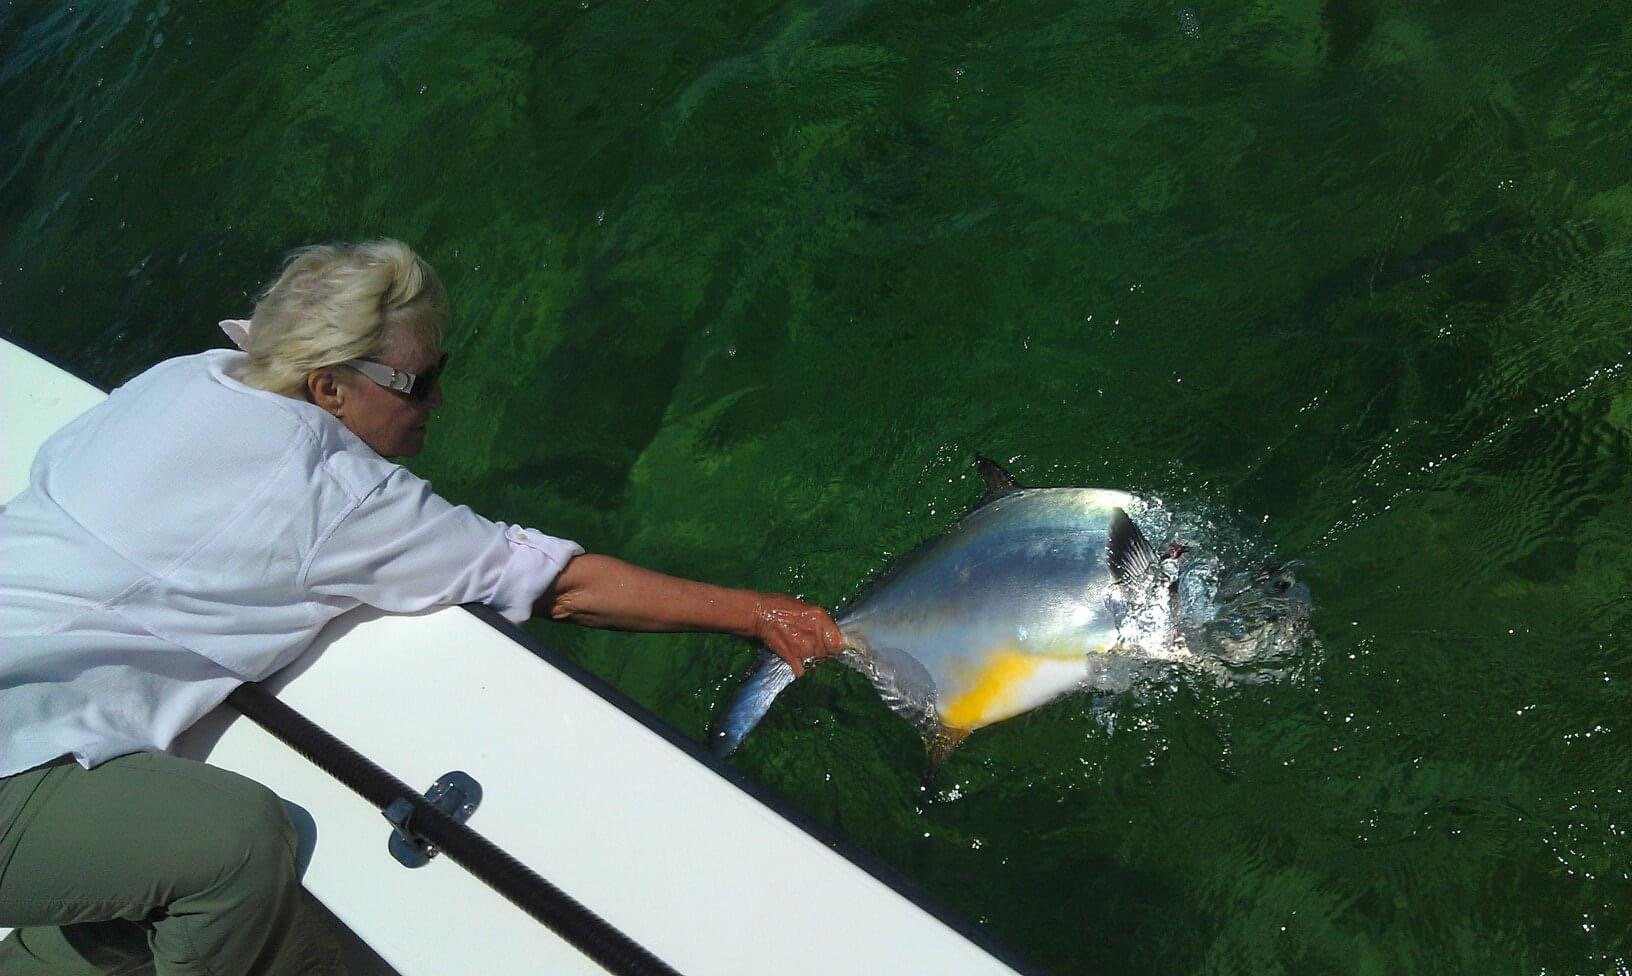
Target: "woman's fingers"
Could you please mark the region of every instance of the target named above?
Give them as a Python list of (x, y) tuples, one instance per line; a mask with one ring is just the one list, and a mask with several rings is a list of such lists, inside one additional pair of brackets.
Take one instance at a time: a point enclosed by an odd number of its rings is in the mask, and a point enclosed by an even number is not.
[(845, 647), (845, 639), (841, 631), (826, 611), (821, 611), (821, 618), (823, 634), (824, 646), (829, 654), (836, 654)]
[(768, 595), (760, 601), (757, 610), (759, 621), (759, 637), (771, 650), (790, 664), (796, 677), (802, 676), (807, 662), (827, 657), (841, 650), (845, 643), (842, 634), (825, 609), (780, 594)]
[(790, 667), (794, 675), (795, 679), (801, 678), (806, 670), (801, 656), (796, 653), (792, 653), (772, 648)]

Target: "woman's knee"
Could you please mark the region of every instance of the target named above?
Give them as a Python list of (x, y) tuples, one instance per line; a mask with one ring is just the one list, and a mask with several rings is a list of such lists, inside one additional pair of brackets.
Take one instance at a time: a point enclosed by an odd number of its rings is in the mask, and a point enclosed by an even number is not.
[(269, 962), (299, 948), (287, 945), (301, 917), (302, 895), (296, 866), (294, 829), (275, 793), (260, 787), (234, 791), (230, 799), (216, 799), (208, 808), (208, 838), (196, 856), (213, 863), (209, 874), (199, 876), (200, 883), (167, 902), (154, 922), (152, 944), (156, 959), (173, 963), (178, 971), (189, 971), (200, 960), (208, 960), (212, 972), (317, 972), (310, 968), (282, 968)]
[(270, 790), (255, 784), (255, 789), (215, 811), (225, 831), (219, 838), (225, 845), (223, 867), (259, 879), (268, 886), (291, 885), (296, 882), (296, 839), (294, 829), (278, 797)]
[(246, 891), (287, 889), (296, 885), (296, 833), (276, 793), (249, 779), (229, 774), (230, 780), (217, 777), (210, 787), (197, 791), (181, 838), (192, 881), (183, 886), (198, 891), (226, 885)]

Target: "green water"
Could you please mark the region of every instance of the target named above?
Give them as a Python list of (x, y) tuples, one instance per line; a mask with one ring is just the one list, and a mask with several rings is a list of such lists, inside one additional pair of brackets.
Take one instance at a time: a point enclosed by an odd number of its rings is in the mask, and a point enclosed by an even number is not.
[[(985, 3), (417, 3), (21, 2), (0, 6), (0, 331), (111, 384), (166, 356), (222, 345), (215, 319), (243, 314), (286, 248), (389, 233), (415, 244), (444, 274), (457, 307), (447, 405), (415, 467), (456, 500), (672, 572), (840, 603), (891, 558), (951, 523), (979, 497), (971, 459), (990, 453), (1028, 483), (1123, 487), (1212, 507), (1231, 527), (1305, 563), (1321, 643), (1292, 679), (1238, 690), (1189, 681), (1116, 700), (1069, 699), (975, 735), (926, 790), (918, 740), (856, 676), (832, 666), (794, 687), (735, 759), (739, 766), (1055, 973), (1626, 973), (1632, 956), (1629, 769), (1632, 416), (1632, 50), (1622, 3), (1313, 0), (1196, 3), (1193, 37), (1175, 5), (1139, 0)], [(538, 624), (535, 630), (695, 737), (750, 662), (750, 648), (723, 638), (613, 636)], [(822, 939), (821, 906), (799, 905), (789, 917)]]

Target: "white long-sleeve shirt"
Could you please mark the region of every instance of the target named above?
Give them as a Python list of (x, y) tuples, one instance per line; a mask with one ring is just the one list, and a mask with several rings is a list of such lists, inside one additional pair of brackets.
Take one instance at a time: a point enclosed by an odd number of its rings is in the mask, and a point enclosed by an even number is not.
[(428, 483), (377, 454), (331, 415), (311, 404), (248, 387), (234, 378), (248, 357), (236, 351), (216, 351), (160, 362), (52, 436), (38, 452), (26, 490), (0, 510), (0, 777), (71, 753), (86, 768), (128, 752), (162, 749), (244, 681), (263, 678), (299, 657), (327, 621), (361, 603), (397, 613), (468, 602), (487, 602), (518, 623), (581, 546), (530, 529), (492, 522), (435, 494)]

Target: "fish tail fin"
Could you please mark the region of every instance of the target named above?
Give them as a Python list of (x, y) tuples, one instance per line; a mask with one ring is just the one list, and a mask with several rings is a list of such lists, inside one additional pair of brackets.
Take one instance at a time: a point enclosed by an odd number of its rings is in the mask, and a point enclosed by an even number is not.
[(710, 736), (711, 745), (715, 754), (722, 758), (732, 753), (764, 716), (778, 695), (795, 680), (791, 665), (776, 655), (766, 652), (763, 660), (737, 691), (724, 714), (717, 722)]

